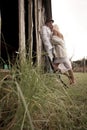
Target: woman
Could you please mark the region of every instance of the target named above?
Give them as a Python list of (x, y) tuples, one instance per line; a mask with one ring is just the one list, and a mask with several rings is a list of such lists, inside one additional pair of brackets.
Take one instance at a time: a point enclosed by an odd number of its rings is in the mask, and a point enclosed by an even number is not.
[(65, 46), (64, 38), (62, 34), (62, 32), (61, 34), (57, 25), (54, 25), (53, 28), (52, 32), (53, 31), (52, 39), (51, 37), (51, 42), (54, 48), (55, 52), (55, 57), (53, 61), (53, 66), (55, 71), (58, 70), (59, 64), (63, 64), (66, 69), (66, 71), (68, 71), (70, 79), (70, 84), (75, 83), (73, 72), (71, 63), (68, 57), (67, 58), (67, 54)]

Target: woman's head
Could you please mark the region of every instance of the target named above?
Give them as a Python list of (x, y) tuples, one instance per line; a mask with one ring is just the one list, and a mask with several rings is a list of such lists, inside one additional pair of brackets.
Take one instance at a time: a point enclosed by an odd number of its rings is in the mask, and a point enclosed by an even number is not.
[(53, 30), (59, 31), (59, 28), (57, 24), (54, 24), (53, 26)]

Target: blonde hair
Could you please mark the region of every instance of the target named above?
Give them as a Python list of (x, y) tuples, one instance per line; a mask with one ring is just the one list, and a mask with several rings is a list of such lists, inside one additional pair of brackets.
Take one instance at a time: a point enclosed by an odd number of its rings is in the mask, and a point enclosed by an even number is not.
[(59, 28), (57, 24), (54, 24), (53, 26), (53, 30), (59, 31)]
[(64, 39), (62, 33), (61, 33), (57, 24), (54, 24), (53, 27), (53, 35), (55, 35), (63, 39)]

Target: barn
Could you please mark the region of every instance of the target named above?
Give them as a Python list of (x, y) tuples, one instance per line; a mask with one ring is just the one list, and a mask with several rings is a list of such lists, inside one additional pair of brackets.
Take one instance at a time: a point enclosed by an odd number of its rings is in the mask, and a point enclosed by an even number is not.
[(40, 36), (40, 31), (41, 27), (44, 23), (45, 19), (52, 16), (51, 0), (14, 0), (15, 1), (9, 0), (3, 0), (1, 4), (0, 25), (1, 40), (0, 45), (0, 63), (2, 62), (1, 59), (3, 59), (3, 61), (8, 61), (8, 56), (12, 63), (15, 56), (16, 57), (18, 53), (21, 60), (24, 60), (25, 58), (29, 58), (31, 59), (39, 65), (41, 64), (41, 60), (42, 42)]

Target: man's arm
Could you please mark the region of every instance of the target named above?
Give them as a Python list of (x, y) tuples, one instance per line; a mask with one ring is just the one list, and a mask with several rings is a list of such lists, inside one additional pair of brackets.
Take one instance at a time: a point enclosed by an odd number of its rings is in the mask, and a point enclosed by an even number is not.
[(57, 36), (53, 36), (51, 42), (52, 40), (52, 44), (55, 45), (59, 45), (64, 46), (64, 44), (65, 44), (63, 40)]
[(57, 36), (61, 38), (63, 41), (64, 39), (63, 35), (59, 30), (57, 32)]
[(52, 49), (52, 46), (49, 38), (47, 32), (47, 28), (44, 26), (43, 25), (41, 32), (41, 36), (43, 43), (44, 44), (46, 49), (49, 50), (47, 49)]

